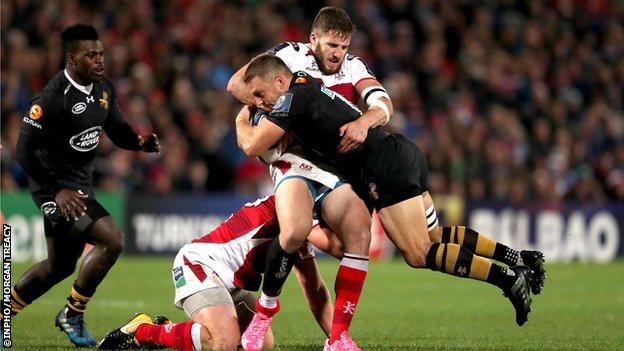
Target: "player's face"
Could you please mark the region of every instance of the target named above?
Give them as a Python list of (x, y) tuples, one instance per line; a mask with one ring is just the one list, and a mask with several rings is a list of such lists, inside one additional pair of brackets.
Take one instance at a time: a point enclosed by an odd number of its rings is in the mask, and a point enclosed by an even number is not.
[(98, 40), (85, 40), (77, 42), (76, 48), (73, 53), (69, 54), (69, 68), (86, 84), (87, 84), (93, 81), (100, 81), (103, 79), (105, 66), (104, 65), (104, 52), (102, 43)]
[(310, 36), (310, 42), (316, 60), (320, 70), (324, 74), (334, 74), (339, 72), (350, 44), (351, 36), (335, 32), (331, 32), (319, 35), (313, 32)]
[(282, 93), (288, 90), (288, 84), (285, 77), (278, 75), (272, 78), (270, 75), (264, 78), (255, 77), (246, 85), (254, 98), (254, 103), (256, 107), (268, 112), (271, 111), (276, 101)]

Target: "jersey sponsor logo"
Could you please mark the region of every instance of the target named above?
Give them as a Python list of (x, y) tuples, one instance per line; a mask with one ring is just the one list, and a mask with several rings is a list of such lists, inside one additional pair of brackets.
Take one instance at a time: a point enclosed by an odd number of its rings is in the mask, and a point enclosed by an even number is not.
[(91, 103), (95, 101), (95, 98), (92, 96), (87, 96), (86, 98), (86, 102), (89, 103)]
[(379, 198), (379, 196), (377, 190), (377, 185), (373, 182), (372, 181), (369, 185), (369, 195), (372, 200), (378, 200)]
[(23, 118), (23, 122), (39, 129), (42, 129), (42, 125), (39, 123), (35, 121), (28, 117), (24, 116)]
[(311, 165), (303, 163), (301, 163), (299, 167), (300, 169), (304, 171), (311, 172), (313, 168)]
[(108, 96), (109, 96), (107, 92), (105, 90), (101, 99), (99, 99), (100, 105), (102, 107), (105, 109), (108, 109), (109, 105)]
[(281, 117), (285, 116), (289, 113), (292, 101), (293, 93), (284, 93), (276, 100), (275, 104), (271, 113), (270, 112), (271, 116)]
[(42, 204), (40, 208), (41, 212), (45, 215), (50, 215), (55, 213), (57, 209), (57, 205), (55, 202), (51, 201), (50, 201)]
[(41, 118), (43, 114), (43, 111), (40, 105), (36, 104), (34, 105), (32, 105), (29, 111), (29, 115), (30, 119), (35, 120), (37, 120)]
[(333, 99), (336, 95), (337, 94), (333, 91), (329, 89), (323, 85), (321, 85), (321, 92)]
[(76, 135), (72, 136), (69, 143), (72, 148), (78, 151), (83, 152), (87, 152), (92, 150), (96, 148), (99, 144), (99, 136), (102, 130), (101, 126), (96, 126), (91, 128), (87, 129)]
[(295, 80), (295, 84), (307, 84), (308, 82), (307, 78), (303, 77), (299, 77)]
[(187, 284), (184, 276), (183, 269), (182, 267), (174, 267), (173, 270), (173, 274), (176, 288), (179, 288)]
[(80, 114), (84, 112), (86, 110), (87, 106), (85, 102), (78, 102), (73, 106), (71, 110), (73, 114)]

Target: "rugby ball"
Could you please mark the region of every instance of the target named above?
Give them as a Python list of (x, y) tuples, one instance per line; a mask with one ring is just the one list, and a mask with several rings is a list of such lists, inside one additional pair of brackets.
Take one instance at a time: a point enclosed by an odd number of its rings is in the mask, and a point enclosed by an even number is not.
[[(257, 158), (262, 162), (267, 164), (271, 164), (278, 159), (280, 155), (278, 151), (278, 146), (279, 142), (270, 147), (270, 149), (262, 154)], [(250, 120), (250, 124), (253, 126), (257, 126), (263, 118), (267, 117), (268, 112), (257, 108), (251, 113)]]

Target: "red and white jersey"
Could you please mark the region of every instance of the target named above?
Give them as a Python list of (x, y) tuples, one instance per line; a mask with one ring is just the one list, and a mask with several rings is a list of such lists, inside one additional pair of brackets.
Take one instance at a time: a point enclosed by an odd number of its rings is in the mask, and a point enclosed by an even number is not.
[[(212, 231), (186, 245), (181, 249), (176, 257), (173, 270), (175, 287), (183, 274), (185, 283), (177, 294), (180, 299), (204, 288), (211, 285), (209, 274), (214, 272), (230, 291), (236, 288), (254, 291), (259, 289), (265, 267), (266, 253), (271, 242), (279, 233), (279, 229), (275, 206), (274, 196), (269, 196), (245, 205)], [(299, 252), (302, 259), (314, 257), (311, 246), (307, 246)]]
[(375, 79), (375, 76), (362, 60), (358, 57), (347, 54), (338, 73), (331, 75), (324, 75), (319, 69), (311, 48), (309, 43), (284, 42), (272, 48), (269, 52), (277, 56), (284, 61), (292, 72), (300, 71), (304, 71), (323, 83), (328, 88), (342, 96), (351, 103), (356, 104), (359, 97), (356, 93), (355, 89), (355, 85), (362, 80), (367, 79)]

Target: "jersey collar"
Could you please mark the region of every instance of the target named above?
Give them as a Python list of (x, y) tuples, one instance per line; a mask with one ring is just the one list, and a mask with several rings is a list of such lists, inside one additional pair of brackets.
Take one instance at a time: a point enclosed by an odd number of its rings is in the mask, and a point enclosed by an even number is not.
[(64, 74), (65, 76), (75, 88), (84, 93), (88, 95), (90, 95), (91, 92), (93, 87), (93, 83), (90, 84), (86, 86), (82, 85), (79, 84), (72, 79), (68, 73), (68, 72), (65, 68), (64, 70)]

